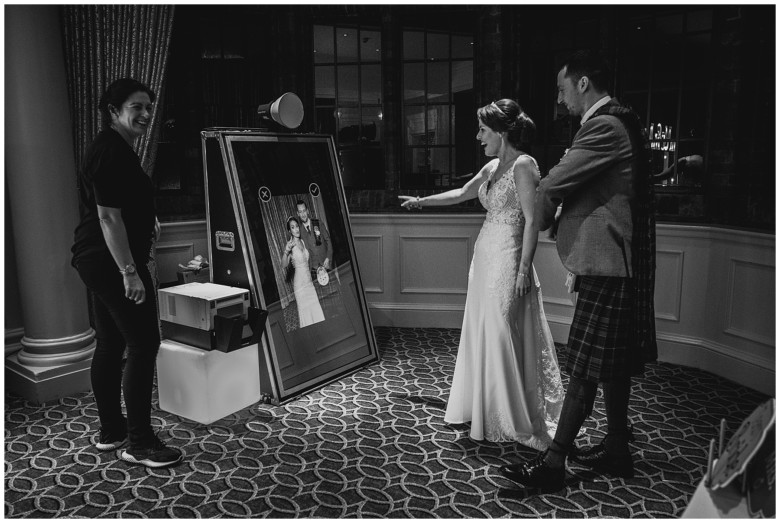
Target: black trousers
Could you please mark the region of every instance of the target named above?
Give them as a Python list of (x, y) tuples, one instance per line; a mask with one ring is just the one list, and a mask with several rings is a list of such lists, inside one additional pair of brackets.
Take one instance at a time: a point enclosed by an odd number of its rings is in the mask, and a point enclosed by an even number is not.
[[(160, 344), (160, 336), (155, 291), (151, 276), (145, 264), (138, 264), (137, 269), (146, 289), (146, 300), (140, 305), (125, 297), (123, 278), (110, 255), (104, 255), (78, 261), (76, 269), (89, 290), (93, 301), (96, 338), (96, 347), (91, 366), (91, 381), (102, 428), (114, 434), (121, 435), (127, 432), (131, 446), (145, 446), (154, 434), (151, 425), (151, 402), (156, 359)], [(121, 396), (123, 392), (127, 415), (126, 422), (121, 410)], [(123, 369), (123, 358), (127, 347), (127, 360)]]

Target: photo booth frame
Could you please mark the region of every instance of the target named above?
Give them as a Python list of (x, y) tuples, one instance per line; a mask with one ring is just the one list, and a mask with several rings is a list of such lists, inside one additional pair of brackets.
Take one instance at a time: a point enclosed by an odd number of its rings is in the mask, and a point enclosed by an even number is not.
[[(207, 225), (213, 283), (249, 289), (253, 305), (268, 312), (261, 344), (261, 389), (266, 400), (278, 405), (379, 360), (377, 348), (358, 265), (334, 143), (330, 135), (275, 133), (254, 129), (211, 128), (201, 132), (206, 195)], [(295, 257), (297, 277), (287, 281), (282, 260), (287, 244), (293, 237), (287, 222), (301, 211), (300, 202), (304, 203), (312, 224), (316, 223), (316, 237), (301, 237)], [(331, 245), (322, 245), (326, 235)]]

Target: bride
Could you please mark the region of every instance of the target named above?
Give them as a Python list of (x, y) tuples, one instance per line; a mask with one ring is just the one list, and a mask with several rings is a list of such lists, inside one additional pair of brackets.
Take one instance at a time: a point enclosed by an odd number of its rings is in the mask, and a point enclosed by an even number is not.
[(465, 311), (454, 374), (444, 422), (455, 424), (471, 422), (470, 437), (476, 440), (515, 441), (539, 450), (547, 449), (554, 434), (564, 396), (556, 353), (543, 308), (540, 286), (532, 264), (538, 237), (533, 221), (534, 196), (540, 177), (538, 166), (531, 156), (522, 152), (521, 146), (530, 141), (536, 125), (514, 100), (503, 99), (478, 109), (479, 130), (476, 137), (484, 147), (486, 156), (497, 157), (485, 165), (478, 174), (461, 188), (425, 197), (398, 196), (406, 209), (455, 204), (477, 197), (488, 212), (477, 240), (469, 275)]
[(309, 264), (310, 254), (301, 237), (299, 220), (294, 217), (289, 217), (286, 225), (292, 237), (287, 243), (281, 265), (286, 268), (292, 263), (293, 276), (292, 280), (295, 299), (297, 306), (300, 327), (305, 327), (312, 324), (324, 321), (324, 315), (315, 290), (310, 271)]

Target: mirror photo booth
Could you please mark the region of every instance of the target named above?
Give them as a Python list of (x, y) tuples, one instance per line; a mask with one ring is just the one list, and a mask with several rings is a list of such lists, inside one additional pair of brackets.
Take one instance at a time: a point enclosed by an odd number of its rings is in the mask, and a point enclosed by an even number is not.
[(209, 246), (213, 283), (250, 290), (252, 306), (267, 313), (260, 345), (260, 380), (264, 398), (275, 403), (282, 403), (378, 360), (378, 353), (358, 268), (344, 193), (333, 140), (330, 135), (276, 133), (257, 129), (210, 128), (201, 132), (204, 166)]

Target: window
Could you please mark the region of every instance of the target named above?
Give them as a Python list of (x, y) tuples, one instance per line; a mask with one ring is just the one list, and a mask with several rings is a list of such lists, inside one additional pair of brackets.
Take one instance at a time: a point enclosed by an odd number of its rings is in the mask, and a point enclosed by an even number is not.
[(317, 132), (334, 135), (341, 165), (343, 185), (354, 188), (382, 188), (384, 181), (383, 130), (381, 64), (381, 36), (378, 30), (362, 27), (342, 27), (327, 25), (314, 25), (313, 30), (314, 43), (315, 123)]
[(476, 158), (476, 143), (474, 139), (476, 132), (475, 99), (473, 89), (473, 36), (412, 30), (405, 30), (403, 34), (403, 109), (404, 163), (401, 184), (402, 188), (446, 188), (463, 185), (466, 174), (474, 173)]
[(618, 71), (618, 78), (621, 102), (631, 106), (645, 123), (651, 139), (654, 172), (659, 173), (672, 165), (674, 171), (671, 178), (658, 183), (671, 187), (700, 187), (703, 182), (701, 169), (677, 169), (677, 159), (699, 154), (706, 161), (709, 123), (708, 119), (711, 103), (711, 52), (713, 9), (694, 9), (684, 12), (676, 12), (628, 18), (624, 24), (623, 47), (629, 54), (622, 59), (623, 69)]

